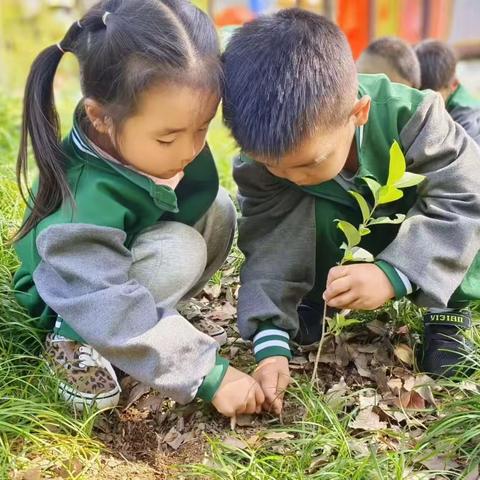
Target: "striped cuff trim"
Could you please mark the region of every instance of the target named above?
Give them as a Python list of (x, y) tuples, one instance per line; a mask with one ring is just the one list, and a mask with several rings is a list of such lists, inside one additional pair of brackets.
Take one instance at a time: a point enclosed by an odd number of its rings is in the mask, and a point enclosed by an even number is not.
[(274, 356), (283, 356), (291, 359), (292, 355), (290, 350), (289, 341), (289, 336), (288, 332), (279, 329), (272, 326), (270, 326), (260, 331), (253, 337), (253, 351), (256, 361), (259, 362), (266, 358)]
[(280, 340), (269, 340), (264, 342), (257, 345), (254, 345), (254, 353), (255, 355), (259, 352), (267, 348), (276, 347), (284, 348), (290, 351), (290, 350), (288, 342)]
[(292, 355), (290, 350), (291, 349), (277, 346), (269, 346), (255, 353), (255, 359), (257, 363), (267, 358), (275, 356), (282, 356), (291, 359)]
[(271, 337), (275, 336), (284, 337), (287, 341), (288, 343), (289, 338), (289, 334), (286, 332), (282, 330), (276, 329), (268, 329), (261, 331), (256, 334), (253, 339), (253, 342), (256, 343), (260, 340), (266, 337)]

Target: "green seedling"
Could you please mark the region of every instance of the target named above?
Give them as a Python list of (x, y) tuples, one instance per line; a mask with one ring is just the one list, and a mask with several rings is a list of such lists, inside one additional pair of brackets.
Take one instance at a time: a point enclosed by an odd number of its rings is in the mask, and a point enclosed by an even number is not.
[[(362, 177), (373, 197), (373, 205), (370, 205), (363, 195), (356, 191), (349, 191), (358, 204), (362, 215), (362, 223), (357, 227), (344, 220), (335, 220), (337, 227), (344, 233), (346, 241), (341, 244), (340, 248), (344, 253), (338, 265), (342, 265), (348, 262), (373, 262), (374, 258), (372, 254), (360, 246), (363, 237), (371, 233), (371, 227), (384, 224), (401, 224), (405, 219), (405, 214), (396, 214), (392, 217), (374, 217), (374, 213), (379, 206), (401, 199), (404, 195), (403, 189), (418, 185), (424, 180), (424, 176), (406, 171), (406, 160), (398, 142), (394, 141), (390, 149), (389, 172), (386, 184), (382, 185), (370, 177)], [(312, 377), (312, 384), (317, 377), (318, 364), (325, 338), (329, 335), (339, 335), (344, 328), (361, 322), (355, 319), (347, 319), (344, 311), (335, 314), (333, 318), (326, 317), (327, 306), (325, 301), (322, 322), (322, 333), (314, 365)]]

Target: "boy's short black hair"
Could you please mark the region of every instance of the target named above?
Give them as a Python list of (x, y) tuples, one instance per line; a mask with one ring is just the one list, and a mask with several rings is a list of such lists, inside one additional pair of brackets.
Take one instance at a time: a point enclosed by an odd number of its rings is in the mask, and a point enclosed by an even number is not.
[(349, 45), (344, 35), (337, 26), (326, 18), (310, 12), (294, 8), (283, 10), (271, 15), (262, 16), (246, 24), (234, 33), (224, 53), (225, 88), (223, 102), (223, 111), (226, 125), (230, 128), (240, 147), (246, 152), (275, 159), (291, 151), (319, 127), (331, 128), (346, 122), (353, 106), (358, 88), (355, 65)]
[[(391, 67), (397, 74), (408, 82), (415, 88), (419, 88), (421, 79), (420, 66), (414, 50), (407, 42), (397, 37), (392, 36), (388, 36), (377, 39), (370, 43), (368, 47), (364, 51), (363, 55), (370, 56), (377, 56), (386, 60)], [(385, 73), (383, 72), (364, 72), (367, 73)]]
[(415, 47), (415, 52), (419, 61), (421, 69), (421, 89), (431, 89), (436, 91), (448, 87), (455, 78), (455, 73), (457, 60), (454, 51), (445, 42), (429, 39), (419, 43)]

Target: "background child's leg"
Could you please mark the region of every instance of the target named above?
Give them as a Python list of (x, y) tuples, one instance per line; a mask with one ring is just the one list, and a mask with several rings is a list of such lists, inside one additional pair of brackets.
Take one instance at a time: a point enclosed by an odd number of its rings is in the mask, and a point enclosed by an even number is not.
[(207, 261), (205, 270), (198, 281), (188, 293), (184, 297), (185, 300), (198, 294), (214, 274), (224, 263), (231, 249), (234, 238), (237, 218), (235, 207), (227, 192), (224, 188), (220, 187), (218, 194), (213, 204), (207, 212), (193, 227), (202, 235), (207, 247)]

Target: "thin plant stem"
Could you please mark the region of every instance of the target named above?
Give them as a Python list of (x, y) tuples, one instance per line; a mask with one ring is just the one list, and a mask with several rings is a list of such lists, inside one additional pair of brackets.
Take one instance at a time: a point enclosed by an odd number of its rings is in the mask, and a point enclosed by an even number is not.
[(324, 299), (324, 304), (322, 322), (322, 330), (318, 348), (315, 360), (314, 367), (311, 380), (311, 384), (314, 385), (314, 383), (317, 378), (317, 374), (319, 361), (324, 341), (327, 333), (326, 328), (327, 319), (326, 321), (327, 307), (327, 303)]

